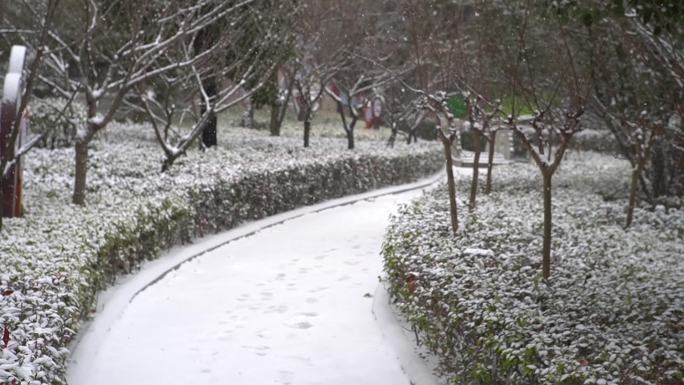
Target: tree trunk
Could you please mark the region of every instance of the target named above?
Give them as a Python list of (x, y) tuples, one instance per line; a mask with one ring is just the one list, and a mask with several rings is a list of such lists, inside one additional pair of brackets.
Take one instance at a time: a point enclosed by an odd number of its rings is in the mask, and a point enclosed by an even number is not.
[(280, 136), (280, 130), (281, 126), (279, 121), (280, 109), (280, 105), (276, 104), (271, 106), (270, 123), (269, 127), (271, 136)]
[(16, 193), (13, 187), (19, 187), (14, 184), (15, 178), (16, 166), (10, 169), (10, 171), (4, 176), (4, 169), (7, 163), (5, 162), (0, 162), (1, 163), (5, 163), (5, 165), (0, 164), (1, 168), (0, 169), (0, 189), (2, 189), (0, 192), (0, 217), (14, 217), (15, 203), (14, 197)]
[[(202, 143), (208, 148), (217, 145), (217, 116), (212, 112), (203, 128), (202, 135)], [(213, 77), (203, 80), (203, 86), (211, 102), (216, 98), (218, 87), (216, 80)], [(208, 108), (203, 101), (201, 109), (201, 113), (204, 114)]]
[(74, 189), (72, 198), (72, 202), (77, 205), (84, 206), (85, 204), (85, 197), (86, 181), (88, 162), (88, 140), (78, 140), (75, 145), (75, 170)]
[(211, 112), (204, 126), (202, 133), (202, 142), (204, 146), (208, 148), (217, 145), (217, 118), (215, 113)]
[(292, 80), (288, 87), (284, 100), (278, 106), (277, 126), (278, 132), (278, 136), (279, 134), (287, 112), (289, 101), (291, 99), (294, 86), (294, 82)]
[(251, 129), (255, 128), (254, 119), (254, 113), (255, 109), (253, 101), (250, 99), (248, 99), (245, 111), (244, 110), (243, 115), (241, 123), (242, 127), (246, 128)]
[(496, 138), (496, 131), (493, 131), (490, 135), (489, 142), (487, 172), (485, 191), (486, 195), (491, 193), (492, 177), (493, 164), (494, 158), (494, 154)]
[(665, 146), (662, 140), (656, 140), (654, 144), (656, 148), (652, 152), (652, 158), (653, 176), (652, 180), (653, 194), (653, 198), (656, 199), (661, 196), (667, 195), (668, 185), (666, 170)]
[(346, 132), (347, 137), (348, 147), (349, 150), (353, 150), (355, 148), (354, 135), (354, 130), (357, 119), (356, 117), (352, 117), (352, 119)]
[(552, 228), (552, 179), (553, 173), (548, 170), (542, 170), (543, 180), (543, 190), (544, 212), (544, 227), (543, 250), (543, 256), (542, 267), (544, 280), (550, 278), (551, 268), (551, 250)]
[(481, 152), (481, 140), (480, 136), (477, 132), (473, 132), (474, 149), (473, 172), (471, 184), (470, 198), (469, 203), (469, 211), (475, 210), (477, 193), (479, 181), (479, 164)]
[(455, 180), (453, 170), (453, 164), (451, 150), (451, 143), (447, 140), (441, 140), (444, 147), (444, 152), (446, 163), (447, 180), (449, 196), (450, 211), (451, 225), (453, 234), (456, 235), (458, 231), (458, 221), (457, 210), (456, 193)]
[(255, 105), (251, 99), (248, 108), (248, 119), (247, 124), (248, 122), (248, 128), (253, 129), (258, 128), (256, 127), (255, 118)]
[(389, 138), (387, 143), (387, 147), (393, 148), (398, 132), (398, 126), (396, 122), (391, 123), (391, 134)]
[[(4, 189), (3, 179), (1, 175), (0, 176), (0, 230), (1, 232), (3, 228), (3, 224), (4, 210), (1, 203), (2, 202), (4, 201), (4, 196), (3, 187)], [(1, 170), (5, 171), (3, 166), (0, 170)], [(0, 175), (4, 172), (0, 171)]]
[(5, 189), (9, 190), (8, 186), (6, 185), (5, 181), (10, 182), (5, 174), (3, 173), (7, 162), (3, 161), (0, 164), (0, 232), (3, 227), (3, 220), (6, 212), (8, 217), (14, 216), (9, 213), (12, 213), (14, 209), (13, 205), (6, 205), (9, 207), (5, 207), (5, 199), (6, 193), (12, 193), (9, 191), (5, 192)]
[(307, 113), (304, 122), (304, 147), (308, 149), (310, 142), (310, 140), (311, 120), (310, 115), (311, 114)]
[(168, 171), (173, 164), (177, 158), (178, 157), (172, 156), (174, 157), (167, 157), (162, 163), (161, 172), (164, 173)]
[(411, 144), (411, 142), (417, 143), (417, 131), (425, 116), (422, 112), (421, 114), (419, 114), (412, 126), (409, 127), (408, 133), (407, 144)]
[(340, 117), (345, 133), (347, 134), (349, 130), (347, 125), (346, 116), (344, 112), (344, 106), (341, 101), (340, 103), (338, 100), (337, 105), (337, 111)]
[(408, 133), (407, 140), (407, 144), (409, 144), (417, 142), (417, 137), (415, 133), (411, 131)]
[(636, 198), (637, 196), (639, 179), (643, 165), (643, 161), (639, 161), (637, 165), (633, 170), (632, 175), (630, 187), (630, 191), (625, 228), (629, 228), (631, 226), (633, 219), (633, 214), (636, 204)]

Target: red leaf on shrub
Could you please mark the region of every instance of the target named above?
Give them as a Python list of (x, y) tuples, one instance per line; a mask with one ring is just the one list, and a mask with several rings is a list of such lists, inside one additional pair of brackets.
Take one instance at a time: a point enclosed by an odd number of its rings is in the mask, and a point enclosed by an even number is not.
[(9, 328), (6, 324), (4, 327), (3, 337), (2, 339), (5, 348), (7, 347), (10, 339), (10, 333)]
[(12, 294), (13, 294), (13, 290), (11, 289), (5, 289), (1, 292), (2, 296), (8, 296)]
[(409, 274), (406, 280), (407, 286), (408, 289), (410, 294), (414, 293), (417, 287), (417, 279), (415, 275), (413, 274)]
[(581, 360), (578, 361), (578, 362), (581, 367), (585, 367), (589, 365), (589, 362), (587, 360), (583, 359)]

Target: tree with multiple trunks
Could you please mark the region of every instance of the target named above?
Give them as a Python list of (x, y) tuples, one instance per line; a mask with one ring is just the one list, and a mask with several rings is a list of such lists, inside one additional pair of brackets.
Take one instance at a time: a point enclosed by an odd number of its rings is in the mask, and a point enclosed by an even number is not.
[[(576, 45), (579, 41), (572, 34), (572, 29), (562, 25), (557, 18), (545, 18), (540, 15), (541, 10), (528, 2), (522, 7), (510, 10), (514, 16), (511, 23), (515, 43), (506, 50), (510, 64), (504, 69), (511, 94), (516, 96), (508, 122), (510, 127), (522, 143), (542, 175), (543, 217), (542, 273), (545, 280), (551, 276), (552, 208), (552, 180), (561, 163), (574, 135), (582, 129), (581, 118), (585, 111), (591, 89), (589, 60)], [(522, 116), (523, 107), (517, 103), (533, 107), (532, 116)]]
[(339, 34), (337, 28), (327, 28), (335, 24), (331, 22), (336, 14), (327, 1), (321, 0), (308, 0), (305, 4), (301, 15), (294, 27), (296, 38), (293, 51), (293, 57), (289, 65), (291, 73), (294, 91), (294, 102), (298, 112), (299, 120), (303, 122), (303, 147), (309, 147), (313, 117), (328, 84), (341, 70), (347, 66), (350, 58), (347, 54), (352, 44)]
[[(281, 2), (276, 5), (271, 3), (266, 10), (259, 7), (245, 7), (231, 15), (231, 34), (222, 34), (221, 40), (214, 39), (215, 51), (189, 68), (177, 68), (138, 85), (135, 99), (129, 105), (144, 112), (155, 131), (155, 135), (165, 155), (161, 171), (166, 171), (178, 157), (182, 156), (201, 134), (204, 146), (215, 145), (216, 133), (216, 115), (248, 100), (262, 102), (270, 97), (270, 80), (289, 55), (287, 47), (292, 41), (288, 28), (282, 24), (283, 15), (292, 15), (297, 11), (292, 2)], [(168, 52), (168, 60), (179, 62), (188, 61), (196, 51), (196, 47), (188, 47)], [(173, 127), (181, 115), (194, 115), (194, 122), (186, 133), (181, 133), (181, 128)], [(198, 98), (201, 106), (199, 114), (195, 114), (191, 107)], [(210, 138), (210, 144), (205, 142)]]
[[(60, 9), (59, 19), (62, 23), (49, 31), (51, 45), (58, 48), (45, 59), (51, 73), (43, 73), (40, 78), (56, 92), (68, 98), (74, 92), (82, 93), (88, 114), (87, 124), (77, 134), (75, 144), (75, 158), (74, 187), (72, 201), (78, 205), (85, 205), (88, 162), (88, 147), (95, 136), (107, 127), (125, 103), (126, 97), (140, 85), (166, 73), (183, 68), (189, 69), (209, 57), (221, 48), (221, 44), (214, 44), (200, 51), (194, 51), (180, 61), (170, 59), (170, 53), (190, 46), (209, 25), (236, 14), (256, 0), (247, 0), (235, 4), (213, 0), (178, 0), (143, 4), (131, 1), (113, 2), (86, 0), (74, 2), (74, 6)], [(155, 29), (146, 28), (150, 22), (155, 22)], [(83, 28), (66, 28), (66, 24)]]
[(632, 166), (632, 173), (631, 177), (625, 227), (629, 227), (632, 223), (640, 192), (648, 202), (654, 202), (655, 198), (654, 184), (646, 171), (648, 166), (652, 164), (654, 146), (667, 134), (670, 116), (677, 106), (671, 105), (679, 99), (673, 84), (662, 72), (656, 72), (638, 64), (640, 55), (624, 55), (626, 51), (639, 49), (640, 45), (634, 45), (630, 38), (619, 29), (613, 29), (611, 25), (593, 27), (615, 40), (592, 45), (591, 50), (595, 59), (593, 78), (594, 93), (591, 104), (603, 119), (605, 124), (613, 134), (622, 153)]

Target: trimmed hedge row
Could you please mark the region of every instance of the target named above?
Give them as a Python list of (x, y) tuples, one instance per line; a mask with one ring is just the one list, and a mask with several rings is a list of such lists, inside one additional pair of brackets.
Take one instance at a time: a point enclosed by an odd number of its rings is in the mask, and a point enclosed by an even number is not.
[(189, 242), (192, 238), (231, 228), (245, 221), (258, 219), (327, 200), (364, 192), (386, 186), (408, 183), (435, 172), (442, 167), (440, 154), (435, 152), (426, 152), (393, 157), (364, 156), (339, 160), (334, 162), (306, 164), (274, 171), (247, 172), (237, 178), (217, 179), (208, 184), (186, 190), (185, 197), (170, 197), (159, 202), (150, 202), (149, 206), (141, 207), (131, 223), (117, 224), (115, 233), (108, 236), (106, 244), (99, 249), (97, 263), (88, 267), (94, 275), (103, 275), (93, 286), (99, 289), (122, 272), (128, 272), (142, 261), (153, 258), (163, 250), (175, 244)]
[[(478, 196), (478, 205), (472, 213), (461, 211), (462, 231), (455, 237), (450, 231), (446, 187), (441, 186), (405, 206), (391, 220), (382, 249), (390, 292), (397, 307), (408, 319), (419, 338), (441, 361), (440, 370), (455, 384), (516, 384), (603, 385), (681, 384), (684, 379), (684, 267), (684, 211), (658, 208), (654, 211), (636, 209), (634, 226), (627, 230), (622, 228), (626, 201), (623, 197), (629, 173), (629, 164), (611, 157), (571, 153), (554, 178), (554, 212), (552, 277), (547, 283), (541, 278), (542, 208), (539, 173), (535, 166), (520, 164), (495, 168), (493, 193)], [(459, 197), (467, 197), (468, 177), (459, 182)]]
[[(442, 165), (440, 152), (431, 144), (391, 150), (383, 149), (383, 143), (359, 143), (359, 150), (352, 152), (345, 150), (343, 141), (318, 139), (318, 149), (298, 149), (299, 140), (254, 137), (252, 133), (240, 133), (230, 137), (228, 148), (213, 150), (207, 155), (191, 152), (166, 174), (156, 174), (159, 162), (148, 157), (155, 145), (136, 140), (121, 144), (96, 143), (92, 153), (88, 206), (82, 208), (67, 204), (70, 179), (68, 174), (73, 153), (71, 149), (33, 152), (27, 170), (27, 214), (25, 218), (6, 221), (0, 248), (0, 326), (5, 328), (9, 344), (0, 343), (0, 383), (33, 384), (64, 384), (68, 345), (78, 330), (82, 320), (91, 314), (98, 292), (121, 274), (132, 271), (143, 261), (155, 258), (165, 249), (198, 236), (301, 206), (389, 185), (409, 182), (437, 171)], [(134, 138), (139, 126), (122, 131)]]
[[(607, 130), (601, 130), (585, 129), (574, 135), (570, 143), (569, 148), (576, 151), (590, 151), (609, 154), (622, 154), (613, 134)], [(513, 135), (513, 141), (514, 155), (518, 157), (529, 157), (522, 141), (515, 135)], [(536, 142), (536, 134), (532, 131), (527, 133), (532, 140)], [(558, 141), (556, 137), (553, 141), (554, 146), (558, 145)]]

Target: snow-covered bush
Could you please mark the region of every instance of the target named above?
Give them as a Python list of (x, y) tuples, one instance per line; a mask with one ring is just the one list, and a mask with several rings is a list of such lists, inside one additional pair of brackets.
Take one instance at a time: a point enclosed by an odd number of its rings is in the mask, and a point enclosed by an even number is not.
[[(603, 130), (585, 129), (574, 135), (569, 147), (569, 150), (584, 152), (597, 152), (609, 154), (620, 154), (621, 152), (613, 134), (609, 131)], [(514, 154), (519, 157), (528, 157), (523, 144), (518, 137), (513, 135), (513, 144)], [(533, 130), (528, 130), (528, 135), (532, 138), (536, 137)], [(553, 140), (554, 145), (557, 145), (557, 141)]]
[[(391, 220), (383, 250), (390, 291), (399, 309), (406, 315), (422, 342), (441, 358), (441, 369), (458, 384), (681, 384), (684, 376), (684, 258), (684, 212), (676, 210), (637, 211), (635, 226), (627, 230), (622, 229), (624, 199), (613, 190), (625, 189), (629, 165), (606, 156), (573, 154), (562, 166), (554, 188), (554, 255), (551, 279), (545, 283), (541, 277), (542, 205), (538, 187), (541, 182), (532, 165), (516, 165), (496, 168), (494, 193), (480, 197), (474, 214), (463, 214), (464, 230), (455, 238), (450, 233), (446, 189), (442, 186), (407, 205)], [(459, 184), (465, 190), (466, 181)]]
[(600, 130), (586, 129), (577, 133), (574, 137), (570, 147), (572, 149), (583, 151), (593, 151), (616, 154), (620, 153), (620, 150), (613, 134), (607, 130)]
[(72, 146), (77, 130), (86, 123), (87, 115), (85, 108), (80, 103), (71, 103), (67, 106), (68, 101), (62, 98), (49, 97), (47, 98), (36, 98), (32, 99), (30, 108), (31, 114), (30, 126), (32, 131), (36, 134), (46, 134), (43, 138), (36, 146), (51, 149)]
[(164, 175), (159, 172), (162, 157), (156, 144), (145, 139), (141, 132), (151, 132), (149, 127), (131, 125), (125, 127), (114, 125), (108, 142), (93, 142), (87, 207), (68, 205), (72, 181), (69, 175), (74, 149), (36, 150), (26, 158), (26, 217), (6, 220), (0, 244), (0, 328), (6, 327), (8, 345), (0, 341), (0, 383), (35, 384), (63, 384), (68, 344), (78, 330), (81, 320), (91, 314), (97, 292), (120, 274), (134, 269), (144, 260), (157, 257), (162, 249), (196, 236), (299, 206), (391, 184), (407, 182), (442, 168), (440, 152), (433, 146), (426, 145), (385, 149), (383, 142), (359, 142), (357, 151), (346, 151), (343, 140), (312, 138), (312, 148), (300, 148), (299, 138), (270, 138), (252, 130), (227, 130), (219, 140), (223, 145), (205, 152), (191, 151)]

